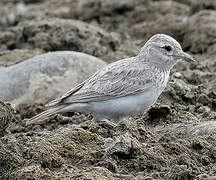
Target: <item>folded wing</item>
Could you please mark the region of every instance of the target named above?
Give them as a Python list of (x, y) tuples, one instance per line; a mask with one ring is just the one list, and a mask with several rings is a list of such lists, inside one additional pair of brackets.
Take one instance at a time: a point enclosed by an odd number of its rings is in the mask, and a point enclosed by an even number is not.
[[(153, 86), (152, 76), (155, 76), (147, 65), (140, 66), (140, 64), (133, 62), (131, 57), (131, 59), (125, 59), (109, 65), (96, 73), (91, 77), (68, 92), (60, 98), (53, 101), (48, 104), (48, 106), (53, 106), (64, 105), (74, 103), (82, 103), (94, 101), (101, 101), (129, 95), (137, 94), (145, 91)], [(130, 63), (126, 61), (132, 61)], [(136, 63), (132, 65), (132, 63)]]

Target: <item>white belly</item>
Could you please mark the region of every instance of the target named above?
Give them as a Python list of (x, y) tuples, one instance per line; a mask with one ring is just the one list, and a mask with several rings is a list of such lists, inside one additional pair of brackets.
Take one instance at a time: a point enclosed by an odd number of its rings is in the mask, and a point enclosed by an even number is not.
[(143, 93), (138, 94), (136, 95), (132, 95), (123, 97), (115, 98), (111, 100), (101, 101), (97, 102), (81, 103), (74, 103), (62, 109), (58, 112), (63, 112), (74, 111), (92, 113), (95, 117), (96, 115), (96, 119), (111, 119), (118, 120), (121, 118), (126, 117), (130, 115), (135, 115), (145, 111), (149, 108), (155, 103), (162, 91), (162, 89), (157, 91), (154, 88), (153, 90), (149, 90)]
[(151, 106), (155, 103), (161, 92), (149, 91), (143, 93), (135, 95), (128, 96), (117, 98), (110, 100), (98, 102), (92, 102), (88, 103), (88, 111), (100, 116), (102, 118), (114, 119), (118, 119), (125, 116), (134, 115), (145, 111)]

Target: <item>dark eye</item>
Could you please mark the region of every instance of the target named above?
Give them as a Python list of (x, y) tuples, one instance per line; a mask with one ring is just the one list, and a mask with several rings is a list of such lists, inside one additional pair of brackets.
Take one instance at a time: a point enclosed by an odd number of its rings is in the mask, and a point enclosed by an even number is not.
[(164, 49), (169, 52), (170, 50), (171, 52), (172, 48), (170, 45), (166, 45), (165, 47), (164, 45)]

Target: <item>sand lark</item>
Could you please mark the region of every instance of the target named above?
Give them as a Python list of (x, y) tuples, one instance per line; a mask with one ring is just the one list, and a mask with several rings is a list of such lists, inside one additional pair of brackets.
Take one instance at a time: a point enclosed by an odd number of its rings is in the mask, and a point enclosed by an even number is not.
[(75, 111), (93, 114), (97, 120), (107, 119), (117, 121), (122, 118), (144, 112), (154, 104), (166, 86), (169, 78), (170, 71), (177, 62), (181, 60), (189, 60), (194, 61), (193, 57), (183, 51), (179, 43), (171, 37), (163, 34), (156, 34), (149, 39), (143, 47), (137, 56), (124, 59), (115, 62), (108, 65), (97, 72), (89, 78), (80, 84), (79, 84), (61, 97), (47, 104), (49, 108), (48, 110), (34, 117), (27, 121), (27, 124), (33, 124), (43, 120), (49, 116), (57, 113), (70, 112), (75, 112)]

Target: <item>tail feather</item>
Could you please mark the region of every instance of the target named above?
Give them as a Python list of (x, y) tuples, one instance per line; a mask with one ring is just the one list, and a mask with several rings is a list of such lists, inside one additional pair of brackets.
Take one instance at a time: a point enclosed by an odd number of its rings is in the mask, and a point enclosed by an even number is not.
[(56, 106), (62, 101), (62, 97), (57, 99), (56, 99), (46, 104), (45, 103), (45, 107), (52, 107)]
[(80, 84), (79, 84), (75, 87), (69, 91), (61, 97), (54, 100), (45, 105), (46, 107), (50, 107), (57, 106), (63, 101), (67, 98), (69, 97), (81, 89), (85, 83), (85, 81), (83, 82)]
[(62, 112), (60, 111), (66, 106), (62, 105), (60, 106), (51, 108), (31, 118), (26, 121), (25, 123), (27, 126), (30, 125), (35, 124), (39, 124), (43, 122), (45, 121), (43, 120), (45, 120), (52, 115)]

